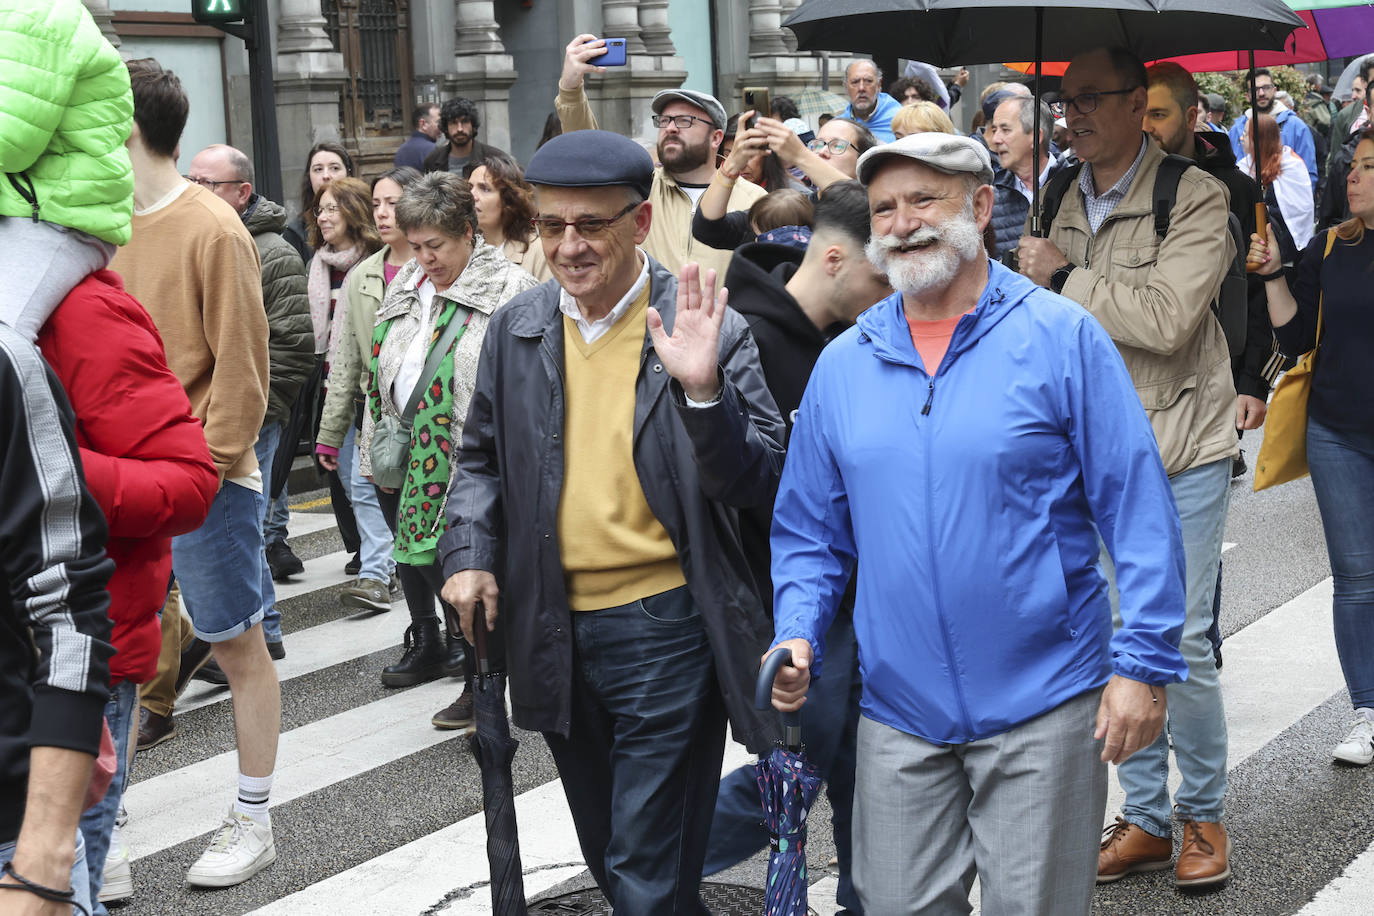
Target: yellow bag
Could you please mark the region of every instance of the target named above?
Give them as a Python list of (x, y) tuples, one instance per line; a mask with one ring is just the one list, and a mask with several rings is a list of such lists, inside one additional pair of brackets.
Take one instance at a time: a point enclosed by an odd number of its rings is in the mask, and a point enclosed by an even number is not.
[[(1315, 359), (1322, 332), (1321, 298), (1319, 296), (1319, 308), (1314, 348), (1300, 358), (1297, 364), (1285, 373), (1272, 393), (1264, 425), (1264, 435), (1254, 473), (1254, 492), (1267, 488), (1309, 475), (1306, 449), (1307, 410)], [(1323, 260), (1330, 253), (1336, 238), (1335, 229), (1328, 230)]]

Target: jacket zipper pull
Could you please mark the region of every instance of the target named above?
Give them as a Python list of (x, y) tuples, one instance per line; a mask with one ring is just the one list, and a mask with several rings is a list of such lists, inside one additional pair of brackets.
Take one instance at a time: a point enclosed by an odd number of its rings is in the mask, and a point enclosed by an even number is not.
[(933, 400), (934, 388), (933, 378), (929, 381), (928, 388), (928, 397), (921, 411), (922, 416), (929, 414)]

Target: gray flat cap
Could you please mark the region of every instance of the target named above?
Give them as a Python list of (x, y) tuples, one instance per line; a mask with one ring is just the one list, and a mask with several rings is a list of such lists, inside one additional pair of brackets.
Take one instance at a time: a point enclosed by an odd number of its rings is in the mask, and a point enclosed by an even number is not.
[(871, 148), (860, 157), (857, 164), (857, 176), (865, 186), (881, 164), (892, 157), (903, 157), (915, 160), (943, 172), (951, 174), (964, 173), (975, 174), (984, 184), (992, 184), (993, 174), (989, 152), (984, 146), (971, 138), (936, 132), (926, 132), (910, 135), (890, 143)]
[(663, 108), (671, 101), (682, 100), (706, 112), (715, 129), (724, 129), (727, 119), (725, 109), (715, 97), (698, 91), (685, 89), (668, 89), (658, 92), (654, 97), (651, 104), (652, 112), (657, 115), (662, 113)]

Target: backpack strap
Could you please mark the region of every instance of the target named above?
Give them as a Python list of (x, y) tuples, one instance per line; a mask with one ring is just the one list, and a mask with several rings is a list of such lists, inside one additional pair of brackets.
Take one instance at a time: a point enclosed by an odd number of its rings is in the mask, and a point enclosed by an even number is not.
[(1071, 166), (1059, 170), (1046, 184), (1042, 190), (1041, 201), (1040, 229), (1042, 236), (1047, 238), (1064, 196), (1068, 190), (1078, 179), (1083, 163), (1079, 162)]
[(1176, 202), (1178, 185), (1182, 175), (1194, 163), (1181, 156), (1169, 154), (1161, 161), (1157, 171), (1153, 194), (1153, 208), (1155, 231), (1158, 238), (1162, 241), (1169, 231), (1171, 220), (1171, 211)]

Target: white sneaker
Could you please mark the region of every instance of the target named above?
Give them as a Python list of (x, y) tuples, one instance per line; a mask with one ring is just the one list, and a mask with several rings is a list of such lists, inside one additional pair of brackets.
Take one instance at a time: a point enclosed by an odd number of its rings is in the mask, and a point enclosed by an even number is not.
[(99, 901), (106, 903), (127, 900), (133, 896), (134, 889), (132, 876), (131, 861), (128, 849), (121, 839), (117, 820), (105, 862)]
[(276, 854), (273, 836), (270, 824), (262, 825), (247, 815), (236, 813), (231, 808), (218, 831), (214, 835), (206, 851), (187, 873), (187, 883), (202, 887), (228, 887), (244, 882), (274, 861)]
[(1374, 761), (1374, 724), (1362, 715), (1357, 718), (1348, 736), (1334, 748), (1332, 753), (1335, 760), (1355, 765), (1364, 766)]

